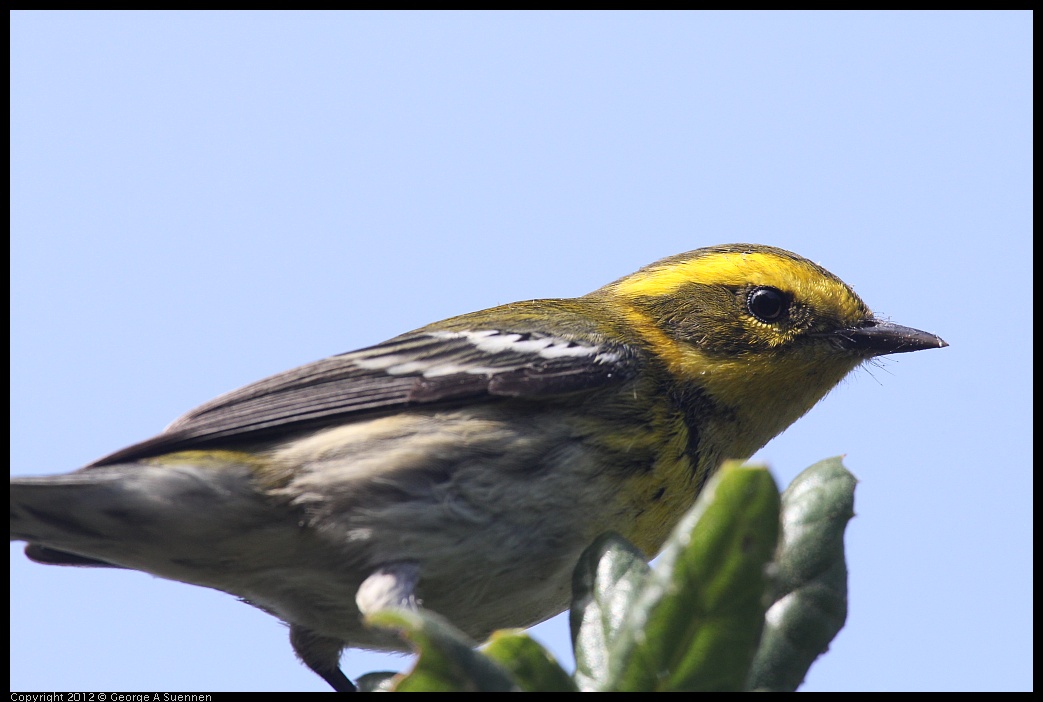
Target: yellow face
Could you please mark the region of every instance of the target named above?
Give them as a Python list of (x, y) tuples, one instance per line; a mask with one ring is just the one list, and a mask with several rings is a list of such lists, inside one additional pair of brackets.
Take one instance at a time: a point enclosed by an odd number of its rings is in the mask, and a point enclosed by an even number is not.
[(779, 248), (739, 244), (702, 249), (659, 261), (594, 293), (611, 296), (623, 311), (629, 324), (649, 343), (672, 376), (694, 382), (719, 405), (730, 410), (726, 427), (715, 421), (718, 444), (726, 457), (745, 458), (806, 412), (856, 366), (873, 354), (842, 349), (831, 334), (873, 322), (872, 312), (844, 282), (816, 264)]

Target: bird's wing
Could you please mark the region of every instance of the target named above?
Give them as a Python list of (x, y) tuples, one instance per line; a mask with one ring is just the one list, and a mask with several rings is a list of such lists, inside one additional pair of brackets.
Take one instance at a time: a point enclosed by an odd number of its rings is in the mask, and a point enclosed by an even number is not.
[(101, 459), (91, 466), (114, 464), (164, 453), (284, 433), (369, 413), (393, 411), (411, 406), (492, 400), (498, 398), (544, 398), (594, 390), (625, 381), (635, 375), (642, 355), (638, 349), (590, 332), (553, 334), (529, 330), (517, 331), (479, 326), (461, 329), (458, 324), (449, 329), (425, 328), (368, 348), (327, 358), (271, 377), (214, 399), (176, 420), (162, 434)]

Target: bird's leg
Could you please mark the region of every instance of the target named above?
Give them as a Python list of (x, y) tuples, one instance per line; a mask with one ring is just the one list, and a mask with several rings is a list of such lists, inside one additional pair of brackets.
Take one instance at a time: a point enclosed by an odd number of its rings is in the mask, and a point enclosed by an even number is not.
[(305, 665), (322, 678), (337, 692), (355, 692), (356, 687), (339, 668), (340, 655), (346, 643), (338, 639), (317, 634), (308, 629), (294, 625), (290, 626), (290, 640), (296, 654)]
[[(363, 615), (389, 607), (418, 608), (414, 591), (419, 578), (419, 565), (412, 562), (400, 562), (382, 566), (367, 577), (357, 591), (356, 604)], [(301, 626), (291, 625), (290, 632), (291, 643), (297, 656), (314, 672), (325, 680), (335, 691), (342, 692), (356, 691), (356, 687), (339, 668), (339, 661), (345, 642), (336, 638), (320, 635)]]

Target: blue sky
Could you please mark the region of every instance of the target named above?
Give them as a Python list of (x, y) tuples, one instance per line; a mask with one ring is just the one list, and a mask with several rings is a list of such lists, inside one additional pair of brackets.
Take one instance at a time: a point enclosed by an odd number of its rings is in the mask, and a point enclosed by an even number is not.
[[(817, 459), (840, 454), (860, 480), (848, 539), (851, 598), (848, 625), (808, 675), (805, 690), (1024, 690), (1032, 687), (1032, 168), (1032, 18), (1030, 13), (89, 13), (17, 11), (11, 15), (11, 471), (18, 475), (65, 472), (160, 431), (171, 419), (218, 394), (293, 366), (376, 342), (444, 317), (522, 298), (577, 296), (664, 256), (717, 243), (756, 242), (789, 248), (830, 268), (887, 319), (940, 334), (950, 348), (896, 357), (855, 373), (808, 415), (758, 453), (783, 484)], [(226, 595), (125, 571), (45, 568), (26, 561), (18, 543), (11, 547), (11, 690), (324, 690), (326, 685), (293, 658), (282, 623)], [(408, 659), (349, 652), (342, 661), (348, 675), (407, 666)], [(570, 667), (567, 622), (558, 617), (533, 632)]]

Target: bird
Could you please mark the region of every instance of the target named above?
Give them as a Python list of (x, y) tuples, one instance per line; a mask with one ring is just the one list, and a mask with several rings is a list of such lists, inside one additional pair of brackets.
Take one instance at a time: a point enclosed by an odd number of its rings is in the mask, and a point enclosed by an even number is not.
[(616, 531), (652, 557), (724, 459), (746, 459), (799, 418), (855, 368), (879, 356), (948, 346), (939, 336), (879, 319), (841, 278), (795, 253), (760, 244), (724, 244), (664, 258), (579, 298), (526, 300), (442, 320), (363, 349), (329, 357), (227, 393), (185, 414), (156, 436), (109, 455), (69, 474), (11, 479), (11, 539), (26, 541), (25, 554), (39, 564), (125, 568), (232, 594), (289, 624), (291, 645), (299, 659), (338, 692), (356, 689), (339, 664), (345, 647), (403, 651), (403, 643), (390, 631), (365, 626), (363, 615), (389, 606), (422, 607), (441, 614), (477, 641), (499, 628), (531, 626), (563, 611), (569, 604), (572, 569), (584, 548), (604, 531)]

